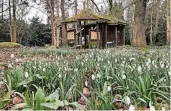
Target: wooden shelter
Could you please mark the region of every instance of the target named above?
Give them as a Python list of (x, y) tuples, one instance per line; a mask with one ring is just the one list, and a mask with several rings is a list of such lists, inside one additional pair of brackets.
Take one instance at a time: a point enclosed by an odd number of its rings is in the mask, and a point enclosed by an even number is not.
[(75, 28), (67, 30), (69, 29), (66, 28), (67, 34), (67, 38), (68, 44), (71, 44), (72, 41), (72, 46), (79, 46), (82, 48), (84, 45), (84, 48), (93, 48), (91, 47), (103, 48), (119, 46), (125, 45), (125, 27), (126, 23), (122, 21), (116, 20), (112, 17), (105, 17), (100, 15), (96, 15), (87, 10), (82, 10), (80, 13), (75, 16), (72, 17), (67, 19), (62, 23), (66, 25), (70, 24), (77, 23), (77, 25)]

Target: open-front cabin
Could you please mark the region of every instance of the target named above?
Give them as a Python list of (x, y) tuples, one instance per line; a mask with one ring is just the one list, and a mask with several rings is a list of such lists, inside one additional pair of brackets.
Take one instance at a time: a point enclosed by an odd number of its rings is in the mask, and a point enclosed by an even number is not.
[(62, 23), (65, 24), (65, 25), (73, 23), (77, 23), (77, 24), (76, 28), (70, 29), (66, 29), (67, 33), (67, 42), (69, 46), (79, 46), (85, 48), (95, 48), (93, 47), (100, 48), (105, 48), (112, 47), (121, 46), (125, 45), (125, 23), (120, 21), (107, 19), (107, 18), (93, 14), (87, 10), (82, 10), (79, 14), (66, 20), (66, 21)]

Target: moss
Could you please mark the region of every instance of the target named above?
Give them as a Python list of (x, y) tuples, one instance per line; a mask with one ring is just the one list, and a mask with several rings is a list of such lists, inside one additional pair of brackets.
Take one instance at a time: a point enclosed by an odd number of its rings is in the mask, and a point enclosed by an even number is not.
[(107, 18), (102, 15), (97, 15), (91, 12), (86, 9), (81, 11), (80, 12), (80, 13), (75, 16), (74, 16), (70, 18), (66, 19), (66, 22), (74, 22), (80, 20), (109, 20)]
[(127, 23), (123, 20), (120, 20), (115, 17), (111, 15), (105, 15), (98, 13), (100, 14), (95, 14), (86, 9), (82, 10), (81, 9), (80, 13), (77, 14), (77, 15), (67, 19), (66, 20), (65, 22), (75, 22), (81, 20), (87, 20), (89, 24), (90, 23), (94, 23), (92, 22), (95, 21), (99, 20), (100, 22), (107, 21), (109, 22), (107, 23), (125, 23), (123, 24)]
[(0, 42), (0, 48), (17, 48), (21, 47), (21, 45), (17, 43), (9, 42)]

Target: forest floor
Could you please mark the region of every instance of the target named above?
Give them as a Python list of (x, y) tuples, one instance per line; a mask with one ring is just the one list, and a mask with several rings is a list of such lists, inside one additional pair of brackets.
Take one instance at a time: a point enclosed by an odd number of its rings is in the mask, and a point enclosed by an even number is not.
[[(165, 46), (161, 47), (135, 48), (128, 46), (120, 47), (102, 50), (100, 49), (56, 49), (49, 47), (36, 47), (6, 48), (0, 48), (0, 82), (9, 81), (8, 77), (4, 80), (4, 71), (11, 71), (6, 75), (11, 75), (10, 77), (11, 83), (7, 84), (7, 87), (9, 84), (12, 92), (14, 90), (19, 92), (24, 95), (21, 97), (27, 97), (25, 87), (31, 88), (33, 90), (29, 90), (29, 95), (32, 95), (31, 91), (38, 93), (33, 88), (32, 84), (40, 87), (44, 86), (46, 89), (45, 95), (52, 94), (54, 97), (53, 93), (57, 88), (64, 89), (63, 93), (59, 93), (59, 98), (63, 100), (67, 100), (69, 102), (77, 102), (88, 109), (100, 110), (111, 109), (128, 109), (128, 106), (126, 98), (134, 103), (136, 109), (148, 109), (149, 106), (147, 104), (151, 98), (151, 91), (156, 93), (154, 93), (156, 103), (154, 105), (157, 109), (161, 109), (162, 106), (166, 109), (169, 109), (168, 103), (169, 93), (169, 89), (167, 85), (169, 84), (167, 72), (168, 72), (169, 47)], [(15, 97), (10, 97), (8, 103), (0, 104), (0, 108), (6, 109), (10, 109), (12, 107), (10, 105), (14, 106), (24, 102), (24, 99), (19, 96), (13, 96)], [(111, 99), (116, 97), (122, 102), (111, 103)], [(50, 79), (45, 79), (45, 81), (39, 80), (42, 78), (52, 78)], [(49, 102), (47, 108), (53, 107)], [(118, 88), (119, 93), (114, 90), (118, 87), (121, 89)], [(5, 101), (1, 97), (1, 91), (0, 94), (0, 100)], [(72, 74), (74, 73), (73, 77), (67, 76)], [(28, 79), (27, 75), (30, 75), (30, 79)], [(125, 91), (124, 87), (129, 87)], [(39, 109), (33, 105), (34, 109)], [(31, 78), (36, 76), (37, 78), (33, 79)], [(157, 88), (154, 84), (158, 84)], [(71, 103), (76, 107), (75, 103)], [(117, 86), (112, 86), (117, 83)], [(134, 82), (135, 86), (131, 83)], [(12, 75), (16, 73), (16, 76)], [(145, 74), (150, 76), (144, 76)], [(51, 81), (55, 81), (52, 84)], [(75, 86), (76, 83), (79, 86)], [(58, 81), (61, 85), (59, 86)], [(158, 95), (159, 91), (161, 94)], [(36, 83), (39, 81), (41, 83)], [(166, 85), (166, 87), (161, 85)], [(141, 89), (136, 89), (139, 87)], [(135, 91), (137, 93), (132, 93)], [(60, 75), (64, 74), (65, 76)]]

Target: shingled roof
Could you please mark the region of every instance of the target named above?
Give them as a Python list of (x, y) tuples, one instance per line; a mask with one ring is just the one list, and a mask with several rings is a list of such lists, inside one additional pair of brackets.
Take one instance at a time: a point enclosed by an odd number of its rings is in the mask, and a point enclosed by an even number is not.
[(110, 24), (125, 24), (127, 23), (123, 20), (120, 20), (115, 17), (111, 16), (101, 15), (102, 14), (97, 15), (93, 13), (86, 9), (85, 9), (83, 10), (82, 10), (76, 15), (72, 17), (66, 19), (63, 23), (69, 23), (81, 21), (92, 21), (89, 23), (92, 23), (94, 21), (105, 22), (105, 21), (109, 23)]
[(81, 9), (80, 13), (76, 14), (78, 15), (72, 17), (65, 20), (64, 23), (67, 23), (81, 21), (86, 21), (84, 20), (89, 21), (99, 21), (97, 20), (104, 21), (110, 21), (110, 20), (102, 16), (98, 15), (95, 14), (91, 12), (86, 9), (82, 10)]

